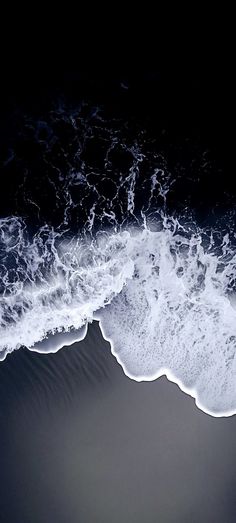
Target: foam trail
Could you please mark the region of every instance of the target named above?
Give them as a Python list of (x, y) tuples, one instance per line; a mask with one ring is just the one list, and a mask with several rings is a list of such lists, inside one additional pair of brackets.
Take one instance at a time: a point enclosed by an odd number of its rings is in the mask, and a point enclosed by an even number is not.
[(236, 316), (234, 288), (236, 276), (236, 254), (228, 235), (222, 237), (182, 225), (176, 220), (164, 217), (162, 221), (125, 230), (101, 232), (89, 240), (84, 237), (70, 238), (45, 226), (30, 240), (23, 220), (14, 217), (1, 220), (1, 274), (0, 325), (1, 331), (0, 348), (1, 360), (9, 353), (22, 346), (38, 352), (57, 352), (62, 346), (84, 338), (88, 323), (98, 318), (104, 336), (112, 344), (112, 351), (128, 376), (137, 381), (155, 379), (164, 374), (195, 398), (199, 408), (215, 416), (227, 416), (236, 413)]

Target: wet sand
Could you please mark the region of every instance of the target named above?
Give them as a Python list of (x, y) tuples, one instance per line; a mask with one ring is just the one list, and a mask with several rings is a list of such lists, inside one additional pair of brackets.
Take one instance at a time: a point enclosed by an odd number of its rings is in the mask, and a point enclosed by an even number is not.
[(152, 383), (137, 383), (127, 378), (111, 353), (109, 344), (103, 339), (96, 321), (89, 329), (86, 339), (54, 354), (39, 354), (22, 349), (8, 356), (0, 366), (0, 447), (0, 523), (172, 523), (233, 523), (236, 519), (235, 487), (236, 483), (236, 417), (226, 418), (213, 418), (197, 409), (193, 399), (181, 392), (177, 385), (171, 383), (164, 377)]

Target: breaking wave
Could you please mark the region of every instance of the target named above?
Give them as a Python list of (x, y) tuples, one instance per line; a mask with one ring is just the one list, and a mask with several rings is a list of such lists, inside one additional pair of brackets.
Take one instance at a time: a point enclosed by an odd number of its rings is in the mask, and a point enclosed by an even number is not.
[(99, 232), (92, 238), (80, 235), (71, 237), (46, 226), (31, 238), (23, 221), (15, 217), (0, 220), (1, 284), (0, 311), (0, 325), (1, 329), (0, 352), (2, 360), (9, 353), (23, 346), (41, 352), (50, 352), (85, 336), (87, 323), (99, 318), (104, 337), (111, 341), (113, 352), (127, 375), (136, 380), (152, 380), (163, 374), (179, 384), (181, 388), (196, 398), (197, 405), (203, 410), (216, 416), (236, 413), (236, 313), (234, 288), (236, 275), (236, 252), (228, 235), (222, 236), (182, 224), (178, 220), (162, 216), (158, 220), (150, 222), (144, 220), (142, 227), (133, 226), (126, 230)]

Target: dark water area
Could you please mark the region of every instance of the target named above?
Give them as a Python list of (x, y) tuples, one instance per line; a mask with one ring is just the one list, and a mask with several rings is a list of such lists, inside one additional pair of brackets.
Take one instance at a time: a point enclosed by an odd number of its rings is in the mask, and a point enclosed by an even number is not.
[[(75, 156), (79, 149), (80, 160), (86, 163), (89, 171), (91, 167), (96, 177), (99, 173), (102, 193), (106, 198), (113, 195), (109, 180), (117, 169), (128, 173), (130, 158), (117, 145), (109, 159), (110, 165), (105, 167), (105, 157), (112, 137), (118, 125), (121, 131), (120, 140), (128, 146), (138, 140), (142, 152), (158, 153), (158, 161), (153, 163), (168, 172), (175, 181), (168, 195), (167, 210), (171, 213), (186, 214), (186, 208), (193, 210), (200, 225), (214, 224), (220, 216), (221, 222), (225, 213), (231, 212), (235, 223), (234, 209), (236, 200), (235, 179), (233, 172), (233, 136), (231, 131), (234, 119), (233, 86), (230, 69), (223, 60), (211, 64), (203, 62), (196, 64), (172, 60), (154, 70), (106, 71), (80, 71), (76, 68), (68, 69), (54, 65), (50, 68), (46, 63), (40, 67), (23, 68), (22, 72), (17, 68), (7, 71), (3, 79), (3, 93), (1, 108), (1, 178), (4, 189), (1, 193), (1, 215), (18, 214), (23, 215), (36, 227), (46, 222), (58, 226), (63, 219), (63, 197), (60, 207), (54, 193), (53, 184), (57, 184), (56, 169), (68, 174), (68, 168), (79, 169), (82, 163)], [(85, 105), (79, 113), (91, 129), (82, 147), (78, 140), (82, 129), (75, 130), (69, 121), (65, 121), (62, 112), (53, 119), (50, 113), (63, 109), (67, 116), (78, 111), (82, 101)], [(71, 226), (82, 226), (87, 210), (94, 200), (91, 193), (85, 203), (84, 215), (79, 217), (75, 211), (71, 216)], [(108, 130), (107, 135), (100, 131), (94, 132), (98, 122), (94, 116), (97, 107), (103, 120), (103, 131)], [(145, 178), (153, 167), (147, 157), (140, 172), (140, 179)], [(78, 202), (81, 197), (76, 188), (71, 194), (73, 202)], [(57, 138), (52, 146), (51, 134)], [(147, 199), (147, 190), (140, 199)], [(140, 205), (136, 196), (137, 212)], [(162, 203), (158, 198), (156, 203), (159, 207)], [(25, 187), (24, 195), (21, 189), (22, 183)], [(40, 218), (37, 214), (40, 206)]]
[(127, 378), (111, 353), (109, 344), (103, 340), (98, 324), (94, 323), (89, 329), (86, 339), (54, 354), (42, 355), (21, 349), (10, 356), (0, 365), (0, 422), (1, 426), (0, 439), (1, 456), (0, 461), (1, 492), (0, 497), (0, 521), (6, 523), (45, 523), (49, 522), (66, 523), (117, 523), (121, 521), (125, 523), (188, 522), (234, 522), (236, 510), (234, 497), (236, 448), (235, 438), (236, 422), (235, 417), (215, 419), (197, 409), (193, 399), (181, 392), (177, 386), (163, 378), (150, 383), (138, 383)]

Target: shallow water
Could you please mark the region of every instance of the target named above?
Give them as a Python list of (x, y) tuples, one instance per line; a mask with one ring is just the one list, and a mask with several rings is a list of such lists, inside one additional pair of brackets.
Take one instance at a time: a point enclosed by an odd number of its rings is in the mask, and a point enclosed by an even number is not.
[(235, 440), (235, 418), (216, 419), (196, 409), (194, 400), (181, 392), (179, 388), (164, 377), (149, 383), (138, 383), (127, 378), (111, 353), (109, 345), (102, 338), (98, 325), (94, 323), (89, 329), (86, 339), (54, 354), (39, 354), (21, 349), (8, 356), (0, 367), (0, 390), (1, 398), (0, 415), (1, 431), (0, 435), (1, 453), (1, 517), (3, 522), (45, 523), (55, 521), (61, 523), (96, 522), (155, 523), (159, 519), (162, 523), (196, 521), (235, 522), (235, 498), (234, 494), (236, 449)]

